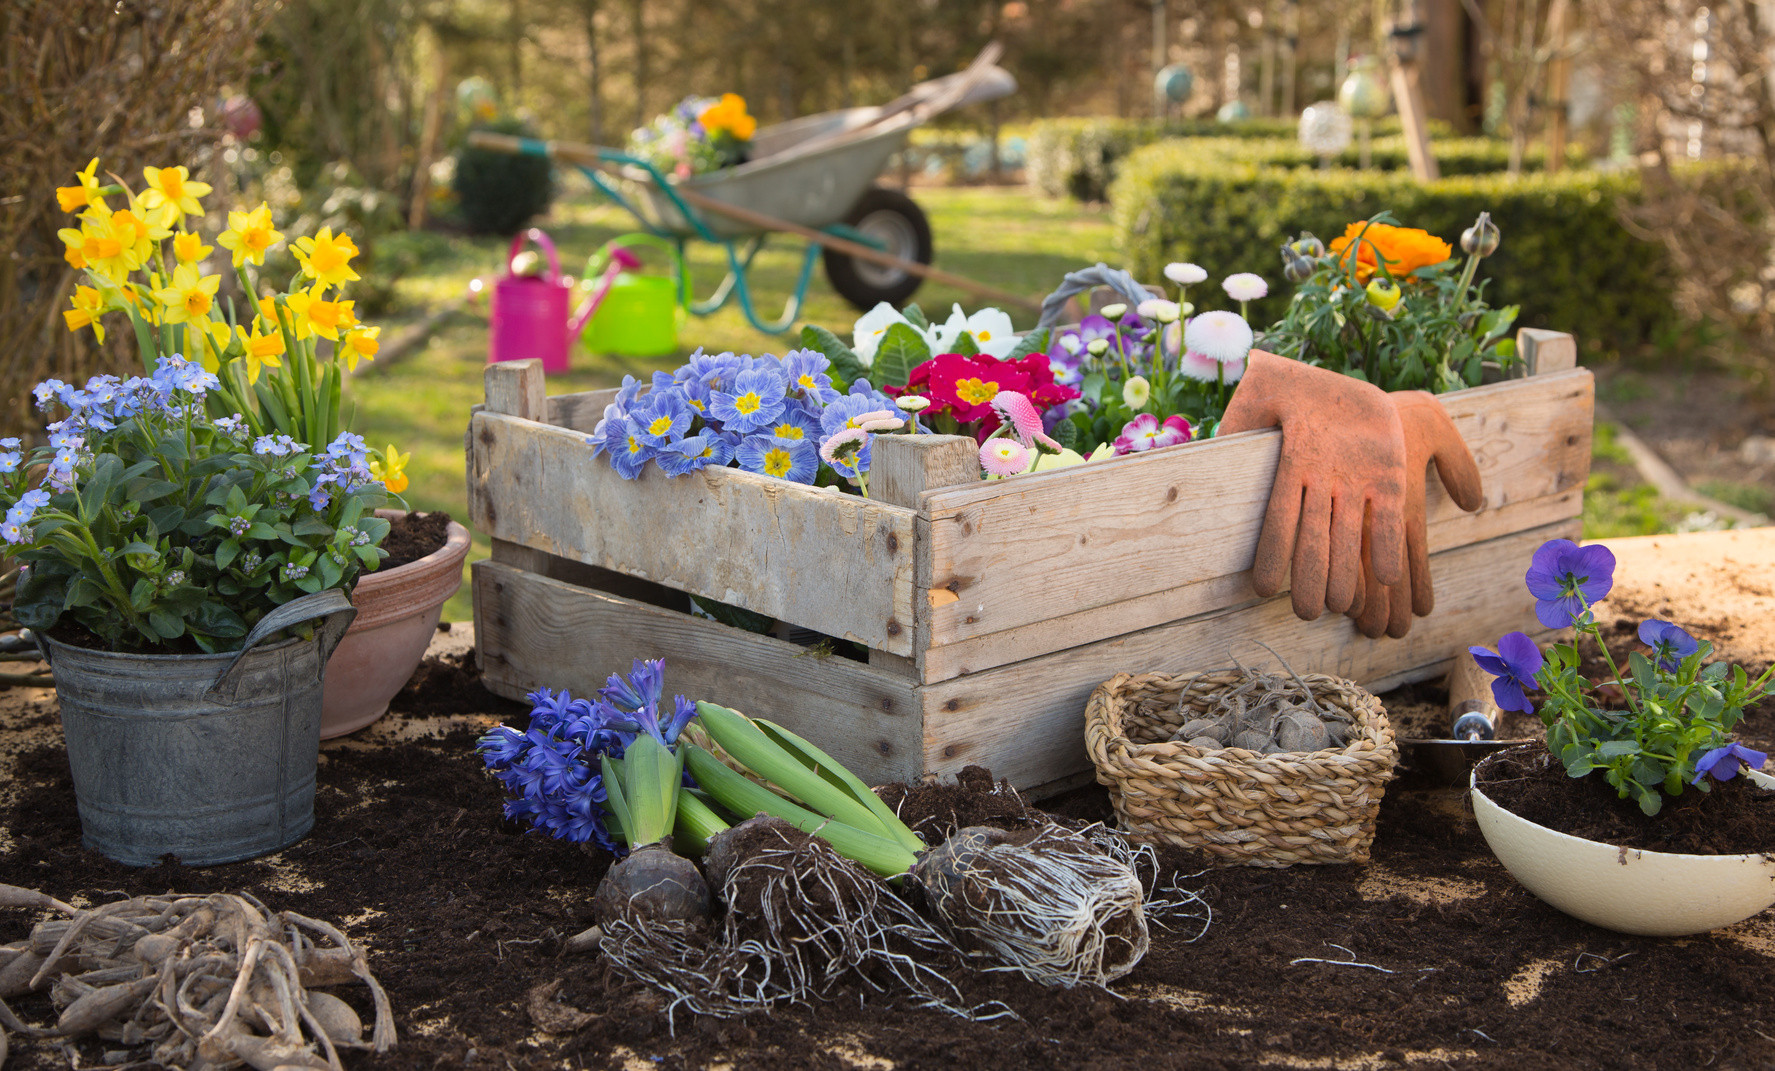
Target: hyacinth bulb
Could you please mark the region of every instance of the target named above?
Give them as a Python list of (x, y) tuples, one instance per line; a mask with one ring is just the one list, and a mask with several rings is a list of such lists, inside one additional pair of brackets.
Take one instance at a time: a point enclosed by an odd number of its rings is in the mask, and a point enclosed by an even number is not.
[(1464, 231), (1461, 238), (1461, 248), (1469, 254), (1483, 258), (1492, 255), (1499, 247), (1501, 236), (1499, 229), (1492, 221), (1489, 212), (1482, 212), (1473, 226)]

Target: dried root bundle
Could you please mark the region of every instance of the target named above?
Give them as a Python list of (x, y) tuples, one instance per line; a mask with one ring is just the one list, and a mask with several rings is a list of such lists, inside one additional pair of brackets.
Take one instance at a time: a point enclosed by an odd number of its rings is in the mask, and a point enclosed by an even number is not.
[(941, 926), (958, 946), (988, 963), (987, 969), (1010, 970), (1039, 982), (1070, 987), (1083, 983), (1105, 985), (1131, 971), (1149, 948), (1144, 889), (1132, 867), (1071, 830), (1052, 824), (1015, 834), (987, 827), (966, 827), (922, 857), (910, 876), (923, 889)]
[(921, 1004), (977, 1020), (1009, 1014), (1002, 1008), (967, 1009), (954, 985), (933, 965), (958, 962), (956, 948), (872, 874), (836, 853), (829, 845), (776, 819), (755, 818), (715, 838), (707, 857), (711, 877), (728, 909), (718, 936), (689, 925), (642, 926), (620, 920), (605, 925), (601, 948), (611, 966), (623, 977), (650, 985), (696, 1013), (731, 1018), (780, 1002), (802, 1002), (829, 995), (837, 985), (855, 981), (877, 992), (907, 991)]
[[(302, 1067), (341, 1071), (340, 1048), (390, 1050), (396, 1041), (391, 1009), (361, 950), (333, 925), (292, 912), (271, 912), (247, 894), (139, 897), (81, 910), (31, 890), (0, 885), (0, 906), (49, 908), (66, 916), (39, 922), (29, 940), (7, 948), (10, 957), (0, 967), (0, 997), (18, 996), (47, 986), (60, 1015), (53, 1029), (26, 1026), (0, 1003), (0, 1022), (14, 1031), (36, 1037), (96, 1037), (128, 1047), (153, 1045), (152, 1061), (173, 1068), (225, 1068), (246, 1064), (260, 1071)], [(361, 982), (370, 989), (376, 1011), (370, 1042), (364, 1042), (357, 1014), (341, 999), (309, 988)]]

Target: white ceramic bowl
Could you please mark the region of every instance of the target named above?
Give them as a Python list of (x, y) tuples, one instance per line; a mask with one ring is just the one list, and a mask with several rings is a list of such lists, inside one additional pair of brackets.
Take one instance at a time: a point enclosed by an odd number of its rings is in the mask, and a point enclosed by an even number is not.
[[(1610, 930), (1644, 936), (1677, 936), (1704, 932), (1748, 918), (1775, 904), (1775, 845), (1770, 845), (1770, 854), (1708, 855), (1668, 853), (1628, 849), (1567, 835), (1535, 824), (1509, 811), (1484, 796), (1470, 774), (1471, 798), (1480, 829), (1493, 853), (1513, 877), (1542, 900), (1572, 916)], [(1749, 770), (1746, 775), (1764, 788), (1775, 789), (1775, 778)]]

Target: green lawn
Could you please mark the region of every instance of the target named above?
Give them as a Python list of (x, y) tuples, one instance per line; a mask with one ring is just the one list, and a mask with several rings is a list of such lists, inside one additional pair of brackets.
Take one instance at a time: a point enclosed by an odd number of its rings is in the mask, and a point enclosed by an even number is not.
[[(355, 426), (376, 446), (392, 441), (412, 455), (407, 501), (416, 509), (443, 509), (460, 518), (466, 515), (463, 438), (470, 406), (480, 402), (488, 335), (484, 303), (451, 317), (423, 348), (396, 361), (362, 366), (350, 386), (348, 412), (355, 406)], [(931, 219), (939, 267), (1039, 301), (1067, 270), (1115, 258), (1108, 214), (1036, 198), (1019, 189), (929, 188), (914, 192)], [(429, 309), (461, 297), (474, 277), (490, 281), (503, 271), (504, 242), (423, 232), (394, 235), (377, 244), (379, 261), (387, 263), (407, 258), (418, 265), (398, 282), (396, 313), (382, 318), (385, 342)], [(592, 356), (576, 348), (574, 372), (548, 380), (551, 395), (616, 385), (627, 372), (643, 377), (656, 368), (674, 368), (694, 348), (776, 353), (795, 344), (785, 336), (768, 336), (751, 328), (732, 307), (708, 318), (691, 318), (681, 333), (681, 356), (648, 363)], [(629, 217), (583, 193), (568, 196), (540, 223), (562, 252), (565, 270), (576, 275), (602, 243), (633, 228)], [(749, 276), (768, 320), (776, 318), (801, 266), (800, 241), (780, 240), (759, 255)], [(846, 333), (857, 312), (832, 291), (819, 267), (800, 318)], [(697, 294), (711, 292), (725, 269), (720, 249), (700, 244), (690, 251)], [(969, 312), (984, 304), (954, 288), (927, 284), (914, 299), (934, 313), (960, 301)], [(466, 620), (472, 615), (466, 587), (445, 609), (448, 620)], [(1034, 324), (1033, 312), (1009, 309), (1020, 329)], [(487, 555), (487, 540), (477, 535), (471, 561)]]
[[(402, 358), (362, 367), (349, 388), (356, 424), (376, 446), (392, 441), (412, 454), (407, 498), (412, 507), (466, 515), (463, 438), (470, 406), (480, 401), (488, 335), (484, 302), (449, 318), (424, 347)], [(1107, 213), (1043, 199), (1019, 189), (929, 188), (913, 191), (931, 219), (939, 267), (1036, 300), (1055, 286), (1063, 273), (1097, 261), (1118, 262)], [(395, 313), (382, 318), (385, 342), (428, 311), (460, 298), (476, 276), (491, 282), (503, 269), (504, 242), (423, 232), (390, 236), (376, 247), (382, 264), (405, 259), (417, 266), (398, 281)], [(1585, 532), (1592, 537), (1666, 532), (1682, 521), (1683, 511), (1658, 498), (1639, 482), (1604, 426), (1597, 429), (1597, 468), (1586, 497)], [(694, 348), (777, 353), (794, 344), (786, 337), (758, 333), (731, 307), (709, 318), (692, 318), (680, 334), (680, 355), (650, 363), (592, 356), (576, 348), (574, 371), (548, 380), (551, 395), (614, 385), (628, 372), (644, 377), (655, 368), (672, 368)], [(633, 228), (631, 219), (580, 189), (565, 197), (541, 225), (561, 248), (565, 270), (576, 275), (602, 243)], [(775, 319), (801, 265), (800, 242), (781, 240), (758, 256), (750, 276), (766, 319)], [(818, 267), (801, 319), (845, 333), (857, 313), (831, 290)], [(698, 244), (690, 253), (697, 294), (707, 295), (719, 281), (725, 265), (719, 248)], [(951, 287), (927, 284), (915, 299), (937, 319), (955, 302), (971, 311), (985, 303)], [(448, 620), (467, 620), (472, 612), (466, 587), (445, 609)], [(1009, 309), (1019, 328), (1033, 326), (1033, 312)], [(487, 555), (487, 542), (477, 534), (471, 561)]]

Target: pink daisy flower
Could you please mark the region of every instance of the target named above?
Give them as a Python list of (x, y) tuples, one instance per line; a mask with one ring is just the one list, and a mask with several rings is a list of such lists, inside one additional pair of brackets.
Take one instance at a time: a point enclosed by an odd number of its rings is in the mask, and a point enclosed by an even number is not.
[(1047, 446), (1057, 453), (1062, 449), (1059, 443), (1045, 433), (1041, 414), (1027, 396), (1018, 392), (1001, 390), (991, 400), (990, 404), (1002, 423), (1008, 424), (1026, 447), (1032, 447), (1037, 443)]
[(850, 460), (845, 459), (846, 455), (854, 455), (859, 452), (868, 439), (868, 433), (860, 428), (845, 428), (836, 433), (821, 444), (819, 452), (823, 461), (836, 467), (837, 463), (842, 460), (845, 465), (851, 464)]
[(1252, 329), (1242, 317), (1234, 313), (1223, 311), (1210, 311), (1192, 318), (1184, 328), (1184, 343), (1188, 350), (1197, 352), (1224, 364), (1243, 363), (1254, 342)]
[(1012, 476), (1026, 472), (1031, 464), (1030, 452), (1023, 444), (1013, 439), (995, 438), (983, 443), (979, 452), (982, 468), (990, 475), (1002, 477)]
[(1255, 301), (1268, 295), (1267, 282), (1261, 277), (1253, 273), (1246, 272), (1232, 275), (1223, 280), (1222, 287), (1231, 299), (1242, 302)]
[(1141, 414), (1125, 425), (1121, 435), (1112, 443), (1117, 456), (1190, 442), (1193, 436), (1193, 429), (1187, 419), (1178, 415), (1168, 416), (1162, 423), (1154, 414)]

